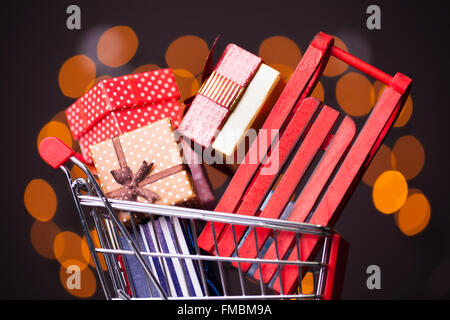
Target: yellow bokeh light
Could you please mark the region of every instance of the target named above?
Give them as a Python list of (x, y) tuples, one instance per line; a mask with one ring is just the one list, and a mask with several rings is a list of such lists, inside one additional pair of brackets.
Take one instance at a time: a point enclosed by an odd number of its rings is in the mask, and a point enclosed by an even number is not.
[(56, 137), (63, 141), (66, 145), (72, 148), (73, 141), (71, 133), (67, 125), (59, 121), (52, 120), (44, 126), (40, 131), (38, 135), (37, 142), (37, 147), (39, 147), (40, 142), (47, 137)]
[(72, 98), (77, 98), (83, 94), (91, 82), (95, 79), (96, 75), (96, 68), (94, 62), (90, 58), (85, 55), (77, 55), (70, 58), (64, 63), (59, 72), (59, 85), (62, 92), (65, 96)]
[(373, 186), (377, 178), (385, 171), (394, 169), (392, 162), (392, 154), (391, 149), (384, 144), (382, 144), (377, 152), (368, 168), (365, 173), (362, 179), (368, 186)]
[[(68, 260), (61, 266), (59, 275), (61, 283), (67, 292), (77, 297), (83, 298), (87, 298), (91, 297), (95, 294), (97, 287), (97, 283), (95, 275), (93, 271), (89, 268), (81, 268), (80, 264), (83, 264), (76, 260)], [(73, 266), (79, 266), (81, 271), (79, 275), (79, 287), (77, 287), (76, 276), (74, 273), (76, 272)]]
[[(95, 268), (95, 266), (86, 238), (86, 236), (83, 236), (82, 243), (82, 253), (85, 261), (89, 261), (89, 265), (90, 265)], [(96, 230), (90, 230), (90, 235), (93, 241), (96, 248), (101, 248), (100, 241)], [(99, 259), (102, 269), (106, 271), (108, 269), (107, 268), (104, 256), (102, 254), (98, 254)]]
[(392, 152), (394, 158), (393, 165), (395, 165), (395, 169), (401, 172), (405, 177), (408, 180), (412, 179), (418, 175), (421, 171), (424, 165), (425, 161), (425, 152), (423, 147), (419, 140), (417, 140), (414, 136), (408, 135), (409, 136), (404, 136), (398, 139), (394, 145)]
[(185, 69), (173, 69), (174, 75), (180, 94), (180, 101), (182, 102), (186, 99), (196, 94), (200, 86), (199, 82), (191, 72)]
[[(332, 56), (331, 56), (323, 72), (323, 75), (330, 77), (335, 77), (341, 74), (347, 70), (348, 66), (346, 63)], [(339, 38), (335, 36), (333, 36), (335, 42), (334, 43), (335, 46), (347, 52), (349, 51), (345, 43)]]
[(165, 58), (168, 66), (173, 69), (185, 69), (194, 75), (196, 75), (202, 72), (209, 52), (209, 49), (207, 44), (202, 38), (191, 35), (185, 35), (187, 36), (182, 36), (174, 40), (167, 49)]
[(49, 259), (55, 259), (53, 248), (53, 243), (56, 236), (60, 231), (59, 227), (55, 223), (51, 221), (46, 222), (42, 222), (38, 220), (35, 220), (32, 225), (30, 233), (30, 237), (32, 245), (36, 252), (42, 256)]
[(94, 86), (98, 83), (103, 80), (109, 79), (113, 78), (111, 76), (107, 75), (102, 75), (104, 76), (100, 76), (94, 79), (89, 83), (85, 89), (84, 93), (86, 93)]
[(24, 193), (24, 203), (27, 210), (31, 216), (40, 221), (45, 222), (51, 220), (55, 214), (57, 207), (57, 198), (55, 193), (53, 189), (45, 180), (39, 179), (33, 179), (27, 186)]
[(404, 235), (411, 236), (416, 235), (425, 229), (429, 222), (431, 214), (431, 210), (429, 202), (425, 196), (421, 193), (414, 193), (408, 197), (405, 203), (396, 215), (396, 219), (395, 220), (397, 225)]
[(81, 178), (86, 179), (86, 175), (78, 166), (74, 165), (73, 166), (70, 170), (70, 172), (72, 179), (74, 179)]
[(264, 40), (261, 44), (258, 51), (258, 55), (263, 59), (264, 63), (271, 65), (276, 64), (281, 64), (289, 66), (291, 69), (295, 69), (297, 65), (301, 59), (302, 55), (300, 50), (297, 44), (292, 40), (286, 37), (282, 36), (273, 36)]
[(63, 110), (61, 111), (60, 111), (52, 117), (51, 121), (56, 121), (61, 123), (68, 127), (68, 123), (64, 110)]
[(213, 189), (217, 189), (221, 187), (227, 180), (228, 176), (224, 173), (217, 169), (209, 165), (205, 164), (205, 168)]
[(371, 83), (364, 75), (354, 72), (349, 72), (341, 77), (338, 81), (336, 87), (336, 98), (341, 108), (348, 114), (352, 116), (363, 116), (369, 113), (373, 106), (374, 89)]
[(58, 234), (55, 238), (53, 245), (54, 254), (56, 258), (63, 266), (67, 268), (69, 264), (66, 262), (72, 260), (80, 261), (79, 265), (82, 270), (88, 265), (88, 261), (85, 258), (82, 248), (82, 238), (76, 234), (70, 231), (63, 231)]
[[(394, 122), (394, 127), (402, 127), (406, 125), (411, 117), (413, 110), (413, 101), (411, 95), (409, 95), (395, 123)], [(375, 96), (378, 101), (380, 97), (384, 90), (387, 86), (377, 80), (373, 82), (373, 86), (375, 90)], [(372, 104), (376, 104), (374, 100)]]
[(301, 284), (302, 288), (302, 294), (313, 294), (314, 292), (314, 280), (313, 275), (311, 272), (307, 272), (309, 273), (306, 273), (302, 280)]
[(372, 195), (374, 204), (377, 209), (381, 212), (387, 214), (393, 213), (401, 208), (405, 202), (408, 194), (408, 186), (406, 180), (401, 172), (393, 170), (389, 170), (380, 175), (374, 184), (373, 189)]
[(123, 65), (130, 61), (134, 56), (138, 47), (138, 38), (134, 30), (127, 26), (116, 26), (105, 31), (99, 39), (97, 45), (97, 54), (98, 58), (104, 65), (115, 68)]
[(320, 81), (319, 81), (311, 94), (311, 97), (314, 97), (323, 102), (325, 94), (323, 86)]
[(411, 96), (409, 95), (402, 110), (401, 111), (395, 123), (394, 122), (394, 127), (401, 127), (405, 126), (408, 122), (412, 114), (413, 110), (413, 102)]
[(269, 66), (280, 72), (280, 74), (285, 83), (287, 83), (292, 75), (294, 71), (294, 69), (287, 65), (283, 64), (270, 64)]
[(158, 70), (161, 68), (157, 65), (153, 64), (145, 64), (140, 66), (133, 71), (133, 73), (139, 73), (153, 71)]

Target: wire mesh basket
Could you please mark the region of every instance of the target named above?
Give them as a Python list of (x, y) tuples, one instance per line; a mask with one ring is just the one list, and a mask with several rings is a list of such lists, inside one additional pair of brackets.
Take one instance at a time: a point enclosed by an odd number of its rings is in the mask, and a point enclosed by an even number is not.
[[(309, 224), (262, 218), (188, 208), (111, 199), (107, 199), (92, 173), (73, 151), (56, 138), (51, 137), (43, 140), (40, 149), (41, 155), (50, 165), (63, 171), (69, 185), (102, 289), (107, 299), (167, 299), (171, 300), (190, 299), (208, 300), (233, 299), (329, 299), (335, 297), (342, 279), (338, 274), (345, 260), (342, 253), (345, 242), (340, 235), (325, 227)], [(217, 239), (214, 234), (216, 254), (212, 255), (200, 250), (196, 240), (198, 233), (206, 222), (229, 224), (234, 231), (237, 226), (247, 228), (246, 236), (254, 236), (257, 244), (257, 230), (264, 229), (270, 231), (272, 240), (277, 247), (277, 235), (281, 232), (289, 232), (295, 235), (296, 243), (292, 249), (300, 256), (300, 245), (301, 237), (307, 235), (321, 238), (322, 245), (315, 261), (295, 261), (284, 259), (265, 259), (256, 244), (257, 258), (240, 258), (237, 253), (230, 257), (221, 256), (217, 246)], [(298, 288), (295, 292), (285, 292), (282, 287), (281, 268), (286, 266), (297, 269), (299, 275)], [(269, 285), (253, 275), (260, 272), (265, 265), (277, 265), (278, 272)], [(64, 164), (69, 161), (79, 167), (86, 175), (86, 179), (72, 179), (69, 169)], [(313, 278), (306, 289), (302, 284), (302, 279), (308, 273)], [(91, 232), (92, 228), (96, 231), (99, 245), (95, 245)], [(118, 216), (118, 212), (129, 217), (128, 223), (124, 223)], [(242, 264), (252, 264), (245, 273)], [(234, 249), (239, 248), (239, 242), (234, 238)], [(139, 223), (135, 220), (139, 214)]]

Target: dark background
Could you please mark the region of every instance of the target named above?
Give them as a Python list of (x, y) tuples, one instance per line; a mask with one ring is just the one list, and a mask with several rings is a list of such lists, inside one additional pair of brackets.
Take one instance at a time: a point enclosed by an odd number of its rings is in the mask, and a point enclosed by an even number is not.
[[(80, 46), (82, 36), (100, 26), (129, 25), (139, 36), (139, 49), (127, 67), (110, 70), (97, 68), (99, 76), (105, 70), (112, 76), (125, 73), (142, 64), (151, 63), (165, 66), (164, 53), (171, 41), (182, 35), (191, 34), (200, 36), (210, 44), (219, 32), (222, 36), (221, 43), (234, 42), (254, 53), (265, 38), (275, 35), (284, 35), (294, 40), (304, 52), (309, 42), (319, 30), (336, 35), (346, 42), (352, 53), (392, 75), (399, 70), (414, 79), (412, 94), (414, 102), (413, 116), (405, 127), (392, 130), (386, 141), (391, 145), (401, 135), (412, 134), (420, 140), (425, 149), (426, 159), (424, 168), (412, 186), (422, 189), (431, 204), (431, 220), (427, 228), (417, 236), (407, 237), (398, 230), (392, 217), (383, 215), (376, 211), (371, 200), (371, 188), (361, 183), (348, 204), (336, 227), (351, 244), (343, 295), (344, 299), (363, 299), (450, 298), (450, 267), (449, 196), (448, 99), (449, 54), (448, 37), (448, 8), (446, 2), (378, 1), (266, 1), (250, 2), (212, 1), (208, 2), (185, 1), (64, 1), (2, 2), (1, 19), (1, 107), (2, 167), (1, 235), (0, 298), (59, 299), (73, 298), (60, 284), (58, 262), (40, 257), (32, 248), (29, 233), (33, 219), (25, 210), (23, 196), (26, 185), (32, 178), (42, 178), (57, 187), (58, 211), (54, 220), (63, 229), (82, 231), (61, 174), (53, 171), (38, 158), (36, 139), (41, 127), (58, 112), (66, 108), (72, 101), (61, 93), (58, 86), (58, 70), (68, 57), (84, 53), (97, 62), (95, 52), (82, 52)], [(82, 30), (71, 31), (66, 28), (66, 7), (71, 4), (79, 4), (82, 14)], [(371, 4), (379, 4), (382, 14), (382, 29), (374, 31), (366, 29), (366, 7)], [(368, 290), (366, 286), (366, 267), (372, 264), (380, 265), (382, 273), (382, 290)], [(364, 40), (365, 47), (350, 44), (346, 37), (356, 37)], [(325, 101), (335, 104), (334, 96), (326, 95)], [(103, 298), (98, 289), (94, 298)]]

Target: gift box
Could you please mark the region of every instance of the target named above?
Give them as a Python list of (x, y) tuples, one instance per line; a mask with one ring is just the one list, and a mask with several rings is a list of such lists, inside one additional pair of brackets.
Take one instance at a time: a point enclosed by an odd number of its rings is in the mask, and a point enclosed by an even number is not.
[(65, 111), (71, 132), (75, 140), (79, 141), (81, 151), (86, 162), (93, 163), (89, 153), (89, 147), (118, 135), (131, 131), (167, 117), (171, 119), (174, 126), (178, 126), (182, 118), (182, 109), (178, 103), (180, 95), (172, 72), (169, 68), (150, 72), (128, 75), (100, 81)]
[(229, 115), (235, 105), (256, 73), (262, 62), (261, 58), (233, 44), (229, 44), (226, 48), (222, 56), (209, 77), (203, 84), (198, 93), (193, 100), (178, 129), (179, 133), (201, 145), (206, 148), (210, 146), (218, 132), (222, 127)]
[(232, 172), (236, 172), (237, 168), (244, 158), (247, 151), (263, 122), (269, 113), (284, 87), (284, 83), (278, 71), (262, 63), (261, 65), (236, 105), (212, 144), (216, 156), (222, 156), (222, 160)]
[(195, 205), (197, 201), (196, 192), (191, 177), (180, 153), (171, 122), (169, 118), (166, 118), (90, 147), (91, 154), (97, 171), (101, 186), (107, 197), (123, 200), (136, 201), (170, 205)]

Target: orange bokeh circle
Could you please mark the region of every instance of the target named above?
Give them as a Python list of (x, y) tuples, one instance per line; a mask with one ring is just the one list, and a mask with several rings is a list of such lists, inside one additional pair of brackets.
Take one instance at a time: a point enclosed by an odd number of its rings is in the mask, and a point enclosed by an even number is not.
[(57, 260), (65, 267), (67, 267), (67, 261), (72, 260), (79, 261), (79, 265), (82, 271), (87, 267), (88, 263), (83, 253), (82, 244), (82, 238), (76, 234), (70, 231), (62, 231), (56, 236), (53, 244), (53, 248), (54, 254)]
[(58, 77), (60, 89), (65, 96), (72, 98), (77, 98), (81, 96), (86, 90), (90, 83), (95, 79), (96, 75), (96, 68), (94, 62), (90, 58), (85, 55), (77, 55), (68, 59), (62, 66), (59, 72), (59, 77)]
[(127, 26), (115, 26), (104, 32), (99, 39), (97, 45), (97, 56), (100, 61), (107, 66), (115, 68), (123, 65), (130, 61), (134, 56), (138, 47), (138, 38), (133, 29)]
[(408, 192), (408, 186), (406, 180), (402, 174), (398, 171), (392, 170), (383, 172), (374, 183), (372, 195), (374, 204), (378, 211), (387, 214), (391, 214), (395, 212), (401, 208), (404, 204), (407, 198)]
[(82, 262), (73, 259), (65, 261), (61, 266), (59, 274), (61, 283), (66, 291), (74, 296), (81, 298), (87, 298), (92, 297), (95, 293), (97, 289), (97, 282), (96, 277), (93, 271), (88, 267), (81, 268)]
[(24, 203), (27, 210), (31, 216), (40, 221), (46, 222), (52, 219), (56, 212), (57, 206), (57, 198), (56, 194), (51, 186), (45, 180), (41, 179), (34, 179), (29, 182), (26, 188), (24, 194)]

